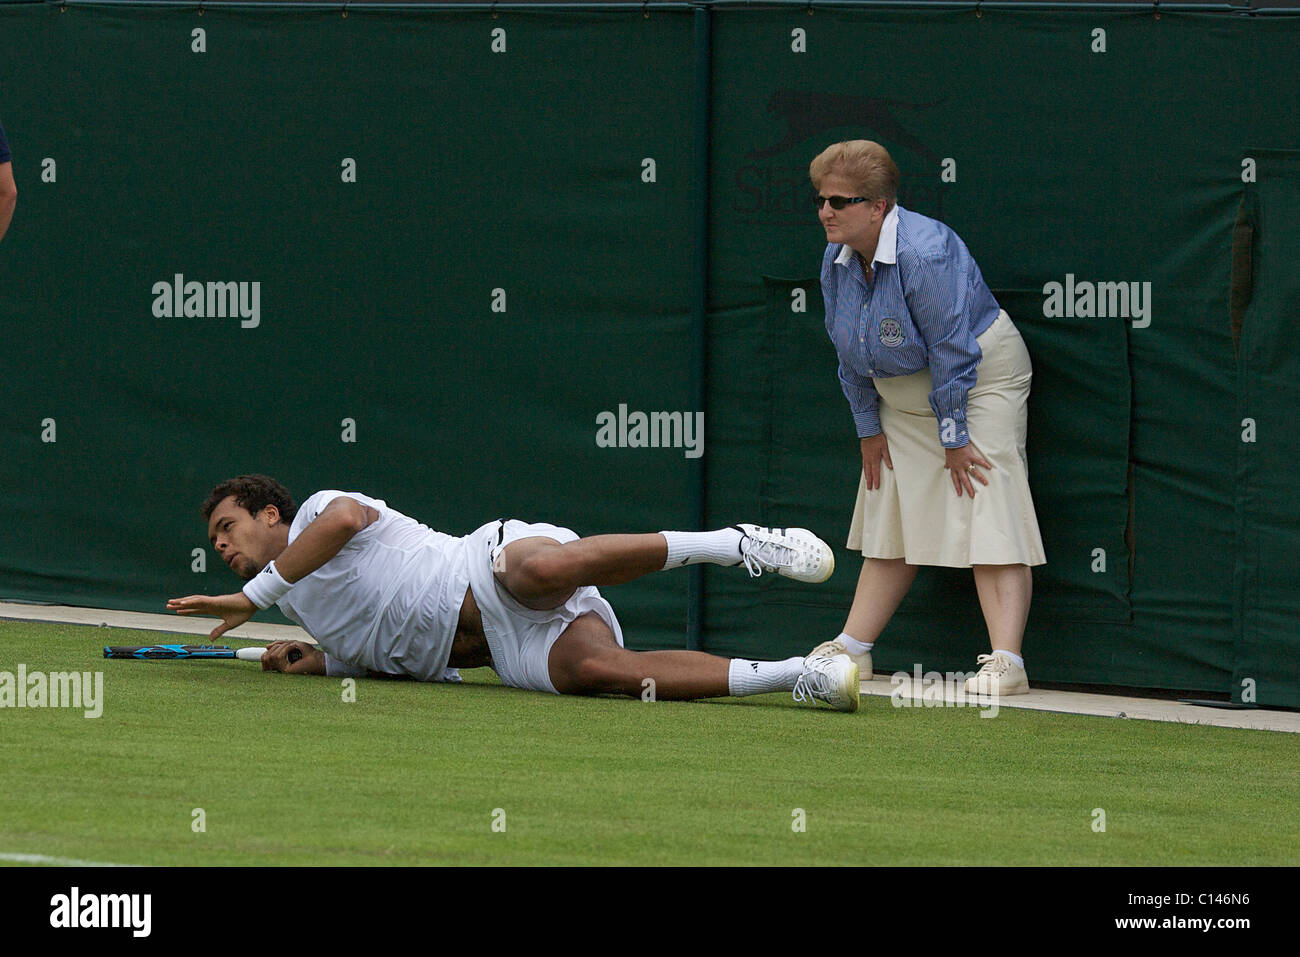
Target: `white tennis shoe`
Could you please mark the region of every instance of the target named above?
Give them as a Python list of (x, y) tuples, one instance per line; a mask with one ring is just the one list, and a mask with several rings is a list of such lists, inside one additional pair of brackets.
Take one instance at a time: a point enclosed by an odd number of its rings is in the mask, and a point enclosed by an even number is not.
[(1024, 694), (1030, 691), (1026, 671), (1004, 655), (993, 654), (977, 656), (977, 663), (981, 665), (979, 671), (965, 681), (964, 689), (967, 694), (992, 696)]
[(793, 689), (793, 699), (798, 702), (813, 700), (823, 701), (836, 710), (843, 712), (857, 712), (860, 702), (859, 667), (847, 656), (824, 657), (815, 655), (805, 658), (802, 672)]
[(869, 651), (859, 655), (851, 654), (843, 641), (837, 638), (823, 642), (812, 650), (808, 655), (822, 657), (834, 657), (838, 655), (847, 655), (859, 668), (860, 680), (872, 680), (874, 676), (872, 657)]
[(827, 580), (834, 571), (834, 557), (831, 548), (809, 530), (801, 528), (779, 528), (763, 527), (750, 524), (734, 525), (743, 535), (740, 545), (742, 561), (752, 577), (759, 577), (765, 570), (799, 581), (817, 583)]

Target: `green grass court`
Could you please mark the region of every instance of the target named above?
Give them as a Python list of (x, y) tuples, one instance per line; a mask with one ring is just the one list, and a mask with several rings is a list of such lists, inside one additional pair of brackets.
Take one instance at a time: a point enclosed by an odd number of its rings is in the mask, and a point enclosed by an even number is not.
[[(267, 674), (250, 663), (105, 661), (103, 645), (193, 641), (145, 631), (0, 621), (0, 672), (101, 671), (104, 696), (102, 717), (88, 720), (80, 709), (0, 708), (0, 856), (24, 854), (138, 865), (667, 865), (1296, 865), (1300, 859), (1300, 777), (1295, 772), (1295, 737), (1286, 734), (1002, 709), (992, 720), (975, 708), (894, 709), (887, 698), (867, 698), (854, 716), (795, 704), (784, 694), (696, 703), (556, 697), (504, 688), (487, 669), (467, 673), (462, 686), (359, 680), (354, 704), (342, 701), (340, 680)], [(1105, 833), (1094, 831), (1096, 808), (1105, 811)], [(192, 830), (201, 807), (207, 830)]]

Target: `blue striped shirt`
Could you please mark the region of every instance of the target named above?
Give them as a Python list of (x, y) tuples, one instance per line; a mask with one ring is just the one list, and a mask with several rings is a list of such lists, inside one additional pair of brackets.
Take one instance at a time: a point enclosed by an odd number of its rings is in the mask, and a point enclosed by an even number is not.
[(976, 380), (981, 351), (976, 339), (995, 322), (1000, 309), (964, 242), (945, 224), (895, 205), (883, 222), (873, 261), (873, 279), (868, 282), (851, 247), (835, 243), (827, 245), (821, 270), (826, 327), (839, 355), (839, 380), (854, 417), (859, 438), (881, 433), (877, 392), (871, 379), (909, 375), (929, 367), (934, 384), (928, 400), (939, 422), (940, 443), (949, 449), (967, 445), (966, 396)]

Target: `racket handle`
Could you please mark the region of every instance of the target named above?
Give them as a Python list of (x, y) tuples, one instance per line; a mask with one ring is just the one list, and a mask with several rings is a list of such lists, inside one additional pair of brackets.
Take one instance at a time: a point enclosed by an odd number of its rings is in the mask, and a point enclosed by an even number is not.
[(235, 655), (239, 660), (252, 661), (260, 661), (265, 653), (265, 648), (242, 648), (236, 650)]

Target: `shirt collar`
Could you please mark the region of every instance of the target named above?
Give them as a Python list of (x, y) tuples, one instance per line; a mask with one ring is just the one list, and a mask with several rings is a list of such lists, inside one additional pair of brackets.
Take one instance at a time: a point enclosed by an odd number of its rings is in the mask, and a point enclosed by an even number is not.
[(873, 258), (873, 262), (896, 264), (896, 256), (898, 213), (899, 207), (896, 202), (883, 220), (877, 246)]
[[(896, 202), (883, 219), (876, 249), (872, 258), (873, 263), (896, 264), (898, 206)], [(852, 259), (854, 252), (851, 247), (845, 244), (834, 261), (837, 265), (847, 265)]]

